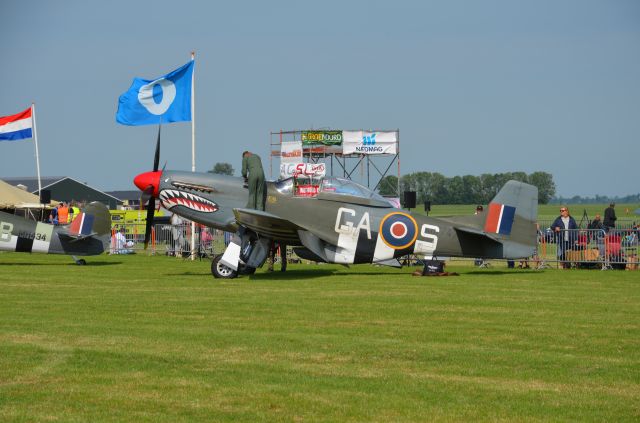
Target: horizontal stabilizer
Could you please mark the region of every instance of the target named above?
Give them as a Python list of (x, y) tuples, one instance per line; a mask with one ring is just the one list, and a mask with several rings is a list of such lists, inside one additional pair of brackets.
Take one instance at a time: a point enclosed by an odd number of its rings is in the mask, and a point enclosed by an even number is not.
[(383, 261), (373, 262), (376, 264), (388, 266), (396, 268), (401, 268), (402, 266), (402, 264), (396, 259), (389, 259)]

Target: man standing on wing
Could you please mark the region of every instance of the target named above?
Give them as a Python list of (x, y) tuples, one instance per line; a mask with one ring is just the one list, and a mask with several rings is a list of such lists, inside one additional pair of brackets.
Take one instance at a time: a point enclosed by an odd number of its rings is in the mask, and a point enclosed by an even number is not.
[(248, 184), (249, 192), (249, 199), (246, 207), (249, 208), (264, 211), (264, 192), (265, 178), (261, 161), (259, 156), (248, 151), (243, 152), (242, 169), (242, 175)]

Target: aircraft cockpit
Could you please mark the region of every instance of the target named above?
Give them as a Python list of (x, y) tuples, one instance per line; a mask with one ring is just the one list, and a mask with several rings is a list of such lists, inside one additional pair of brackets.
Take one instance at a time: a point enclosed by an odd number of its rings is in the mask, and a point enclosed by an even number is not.
[(365, 204), (382, 207), (392, 207), (390, 203), (383, 197), (366, 187), (347, 179), (334, 177), (327, 177), (320, 179), (317, 183), (311, 184), (294, 177), (292, 177), (276, 182), (276, 188), (281, 194), (288, 195), (295, 197), (314, 198), (338, 201), (342, 201), (349, 203)]

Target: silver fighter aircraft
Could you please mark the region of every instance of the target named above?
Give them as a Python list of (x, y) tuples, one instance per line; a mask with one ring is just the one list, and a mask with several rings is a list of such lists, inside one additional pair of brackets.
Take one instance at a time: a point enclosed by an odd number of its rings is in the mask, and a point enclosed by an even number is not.
[[(393, 207), (385, 198), (354, 182), (338, 178), (324, 178), (312, 192), (301, 195), (294, 179), (266, 182), (265, 212), (246, 208), (249, 190), (243, 188), (243, 178), (203, 173), (157, 170), (157, 159), (154, 171), (136, 175), (134, 182), (149, 198), (149, 212), (157, 199), (170, 211), (204, 225), (236, 234), (224, 253), (215, 257), (212, 263), (212, 275), (217, 278), (231, 278), (253, 272), (265, 262), (272, 242), (293, 246), (297, 256), (314, 261), (345, 264), (374, 263), (400, 267), (399, 258), (410, 254), (438, 257), (463, 257), (493, 259), (516, 259), (533, 256), (536, 245), (537, 187), (516, 181), (508, 181), (484, 211), (476, 215), (435, 218), (413, 214)], [(147, 241), (153, 218), (147, 220)]]
[(0, 251), (71, 255), (76, 263), (82, 265), (86, 264), (85, 260), (77, 257), (102, 254), (110, 243), (110, 233), (111, 221), (108, 209), (101, 203), (95, 202), (90, 204), (77, 215), (71, 224), (58, 226), (29, 220), (0, 211)]

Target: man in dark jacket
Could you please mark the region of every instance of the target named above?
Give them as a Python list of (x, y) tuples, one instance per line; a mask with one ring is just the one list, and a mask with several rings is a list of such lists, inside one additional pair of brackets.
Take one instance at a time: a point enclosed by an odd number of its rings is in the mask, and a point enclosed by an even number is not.
[(609, 207), (605, 209), (604, 213), (604, 217), (603, 226), (604, 224), (606, 230), (608, 230), (615, 227), (615, 222), (617, 219), (614, 208), (615, 207), (615, 203), (611, 203)]
[(264, 211), (264, 192), (265, 178), (260, 158), (259, 156), (248, 151), (243, 152), (242, 169), (242, 175), (248, 184), (249, 192), (249, 199), (246, 207), (249, 208)]
[(589, 222), (588, 229), (593, 230), (600, 230), (604, 229), (604, 226), (601, 220), (601, 217), (599, 213), (596, 213), (594, 218), (590, 223)]
[(563, 268), (569, 268), (570, 264), (566, 260), (566, 252), (571, 249), (577, 238), (577, 231), (578, 227), (574, 218), (570, 216), (569, 209), (565, 206), (561, 206), (560, 211), (561, 214), (555, 219), (550, 228), (556, 233), (557, 251), (557, 255), (562, 264)]

